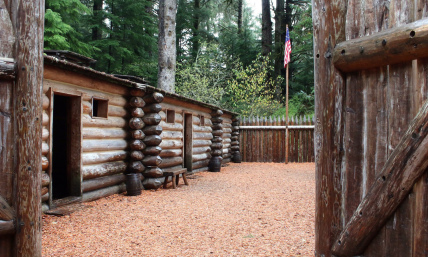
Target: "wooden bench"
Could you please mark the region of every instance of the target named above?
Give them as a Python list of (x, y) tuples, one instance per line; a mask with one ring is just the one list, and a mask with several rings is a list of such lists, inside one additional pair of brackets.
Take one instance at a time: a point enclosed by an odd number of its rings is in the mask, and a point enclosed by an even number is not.
[(187, 169), (185, 168), (180, 168), (182, 169), (177, 169), (169, 171), (164, 171), (163, 173), (165, 178), (163, 186), (163, 188), (166, 188), (167, 186), (168, 181), (168, 177), (172, 176), (172, 183), (173, 189), (175, 189), (179, 182), (180, 173), (181, 175), (182, 173), (183, 180), (185, 185), (188, 185), (188, 182), (186, 176)]

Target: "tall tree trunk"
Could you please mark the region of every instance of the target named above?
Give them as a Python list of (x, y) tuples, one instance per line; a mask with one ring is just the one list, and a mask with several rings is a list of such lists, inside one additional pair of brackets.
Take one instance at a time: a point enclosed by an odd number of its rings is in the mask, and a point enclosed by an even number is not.
[(243, 24), (242, 17), (243, 1), (244, 0), (238, 0), (238, 33), (239, 35), (242, 31), (242, 22)]
[(272, 46), (272, 24), (270, 12), (270, 1), (268, 0), (262, 0), (262, 54), (263, 56), (267, 56), (271, 52)]
[[(286, 32), (285, 9), (284, 0), (277, 0), (276, 3), (275, 17), (275, 21), (274, 56), (275, 61), (274, 62), (274, 79), (285, 74), (284, 65), (284, 43)], [(282, 85), (276, 81), (275, 86), (275, 92), (276, 100), (280, 100), (282, 92)]]
[(175, 91), (175, 79), (176, 57), (176, 33), (175, 29), (176, 25), (176, 12), (177, 8), (176, 4), (176, 0), (159, 0), (159, 38), (158, 45), (159, 57), (158, 80), (158, 88), (162, 89), (166, 91), (174, 93)]
[(102, 30), (97, 26), (99, 26), (103, 23), (102, 18), (101, 12), (102, 10), (103, 0), (94, 0), (93, 9), (93, 13), (95, 21), (96, 26), (92, 28), (92, 39), (93, 41), (98, 40), (100, 40), (102, 36)]
[(199, 48), (199, 26), (200, 6), (200, 0), (194, 0), (194, 10), (193, 25), (193, 29), (192, 48), (192, 54), (193, 60), (195, 60), (198, 54)]

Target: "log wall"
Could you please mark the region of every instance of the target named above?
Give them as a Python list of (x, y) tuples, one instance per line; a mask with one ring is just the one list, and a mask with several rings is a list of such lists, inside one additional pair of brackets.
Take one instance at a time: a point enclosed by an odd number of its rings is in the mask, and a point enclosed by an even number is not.
[(222, 117), (223, 117), (223, 121), (222, 123), (223, 127), (223, 131), (222, 138), (223, 139), (222, 144), (223, 142), (222, 156), (223, 158), (222, 163), (227, 163), (231, 161), (232, 153), (231, 149), (232, 125), (232, 119), (231, 115), (224, 114)]
[[(108, 195), (121, 192), (124, 189), (115, 185), (122, 184), (125, 180), (123, 173), (127, 170), (128, 146), (128, 134), (127, 130), (128, 126), (127, 121), (130, 116), (127, 110), (127, 101), (126, 96), (115, 93), (108, 93), (108, 84), (106, 92), (102, 92), (88, 88), (63, 83), (48, 79), (44, 79), (43, 95), (43, 140), (42, 159), (43, 169), (42, 182), (43, 188), (49, 188), (51, 180), (48, 173), (50, 146), (50, 132), (49, 123), (52, 114), (48, 112), (50, 104), (49, 100), (54, 98), (49, 95), (54, 93), (62, 94), (81, 95), (82, 99), (82, 157), (82, 167), (81, 171), (82, 181), (82, 200), (95, 200), (94, 196), (104, 197)], [(92, 117), (92, 97), (108, 100), (108, 118)], [(47, 203), (49, 191), (45, 189), (43, 192), (48, 192), (41, 197), (45, 211), (48, 208)], [(92, 195), (89, 197), (85, 196), (88, 194)]]
[(212, 127), (211, 129), (212, 123), (210, 117), (208, 113), (206, 113), (203, 118), (204, 120), (202, 125), (200, 116), (193, 116), (193, 152), (192, 159), (193, 165), (192, 163), (193, 172), (205, 171), (208, 170), (208, 164), (211, 158), (211, 149), (210, 147), (212, 143), (211, 140), (213, 138), (212, 131)]

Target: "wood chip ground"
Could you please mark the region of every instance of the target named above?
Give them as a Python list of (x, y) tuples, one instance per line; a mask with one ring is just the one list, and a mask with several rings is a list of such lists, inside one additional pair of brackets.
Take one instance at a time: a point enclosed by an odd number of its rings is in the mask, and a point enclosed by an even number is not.
[(142, 195), (130, 197), (123, 195), (116, 195), (85, 204), (89, 208), (61, 217), (43, 216), (43, 256), (224, 256), (314, 256), (315, 168), (314, 163), (296, 164), (252, 163), (229, 164), (219, 173), (202, 172), (189, 177), (189, 186), (183, 185), (181, 180), (177, 189), (160, 189), (156, 191), (143, 191)]

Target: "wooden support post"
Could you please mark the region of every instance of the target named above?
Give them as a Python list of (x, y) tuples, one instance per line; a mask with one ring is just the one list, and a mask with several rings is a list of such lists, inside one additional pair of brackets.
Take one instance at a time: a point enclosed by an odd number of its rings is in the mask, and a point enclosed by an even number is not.
[(42, 96), (43, 74), (43, 48), (44, 18), (45, 0), (17, 0), (12, 2), (11, 15), (16, 37), (16, 43), (14, 57), (16, 63), (17, 71), (14, 92), (15, 142), (15, 161), (14, 165), (15, 173), (15, 194), (16, 222), (17, 226), (14, 252), (15, 256), (41, 256), (42, 251), (41, 242), (42, 235), (41, 230), (41, 178), (42, 166), (41, 162), (42, 134)]
[(339, 256), (354, 256), (363, 253), (366, 247), (409, 193), (417, 179), (424, 174), (428, 166), (428, 100), (420, 110), (401, 140), (383, 167), (382, 171), (365, 197), (356, 210), (348, 223), (336, 241), (332, 248), (333, 253)]
[[(222, 147), (223, 149), (221, 134), (222, 136), (223, 131), (222, 127), (221, 129), (215, 130), (212, 131), (213, 137), (212, 141), (213, 145), (211, 146), (212, 150), (211, 155), (212, 156), (208, 165), (209, 171), (214, 172), (220, 172), (222, 160)], [(212, 116), (211, 120), (214, 127), (222, 124), (223, 118), (220, 117), (224, 114), (221, 110), (216, 110), (218, 111), (214, 111), (211, 115)], [(218, 145), (219, 147), (216, 146)]]

